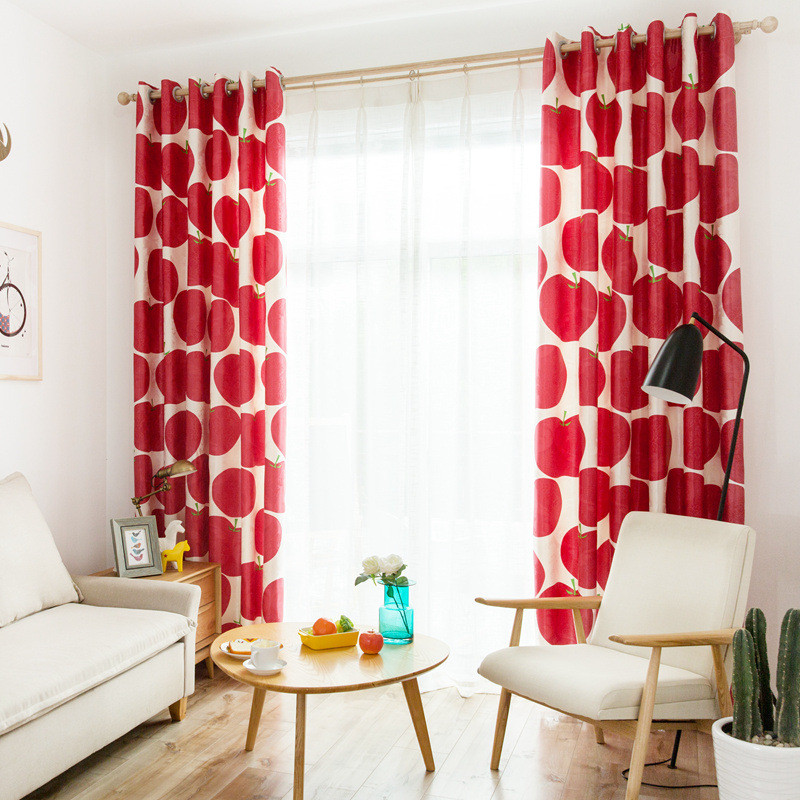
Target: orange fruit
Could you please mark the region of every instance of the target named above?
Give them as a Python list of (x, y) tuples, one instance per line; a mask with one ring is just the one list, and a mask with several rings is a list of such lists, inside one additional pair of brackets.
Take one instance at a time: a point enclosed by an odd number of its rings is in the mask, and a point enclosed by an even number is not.
[(312, 627), (314, 635), (322, 635), (336, 633), (337, 629), (335, 623), (326, 618), (320, 618), (315, 621)]

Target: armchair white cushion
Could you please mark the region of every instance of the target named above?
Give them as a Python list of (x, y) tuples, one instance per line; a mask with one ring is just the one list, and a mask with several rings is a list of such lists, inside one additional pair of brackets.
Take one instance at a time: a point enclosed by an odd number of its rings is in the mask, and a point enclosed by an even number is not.
[[(563, 646), (518, 647), (522, 608), (535, 608), (538, 601), (516, 601), (517, 615), (511, 647), (489, 654), (478, 669), (479, 674), (502, 687), (491, 767), (498, 766), (511, 694), (518, 695), (595, 724), (601, 744), (603, 727), (621, 732), (630, 730), (619, 721), (638, 720), (626, 799), (637, 798), (651, 720), (684, 722), (705, 729), (700, 723), (720, 717), (719, 702), (727, 702), (727, 682), (723, 670), (725, 631), (743, 624), (756, 534), (748, 526), (652, 512), (631, 512), (623, 522), (605, 592), (588, 643)], [(716, 631), (722, 635), (694, 637), (708, 646), (673, 646), (669, 636), (660, 644), (641, 647), (614, 641), (610, 637)], [(564, 598), (563, 607), (570, 607), (570, 598)], [(545, 602), (549, 608), (557, 600), (551, 598)]]

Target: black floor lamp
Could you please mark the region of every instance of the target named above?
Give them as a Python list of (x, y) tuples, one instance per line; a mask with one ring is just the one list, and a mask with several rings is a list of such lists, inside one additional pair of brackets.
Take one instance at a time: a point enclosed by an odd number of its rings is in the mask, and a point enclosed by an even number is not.
[[(697, 391), (702, 364), (703, 346), (703, 336), (694, 324), (688, 323), (680, 326), (671, 333), (656, 355), (645, 378), (642, 389), (656, 398), (683, 405), (691, 401)], [(695, 312), (692, 316), (741, 356), (745, 365), (735, 420), (717, 515), (717, 520), (722, 520), (740, 425), (744, 399), (749, 373), (749, 359), (743, 350)], [(668, 767), (675, 769), (681, 733), (678, 729)]]

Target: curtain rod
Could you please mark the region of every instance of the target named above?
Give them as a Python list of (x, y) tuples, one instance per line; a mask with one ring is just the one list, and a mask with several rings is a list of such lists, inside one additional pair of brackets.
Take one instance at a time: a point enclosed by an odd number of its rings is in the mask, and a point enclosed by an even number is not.
[[(543, 60), (544, 48), (530, 49), (417, 62), (357, 70), (353, 70), (280, 78), (284, 90), (293, 90), (352, 85), (402, 79), (424, 77), (527, 63), (535, 63)], [(762, 19), (733, 23), (736, 43), (756, 29), (771, 34), (778, 26), (778, 19), (772, 15)], [(136, 101), (137, 93), (120, 92), (117, 99), (122, 106)], [(562, 53), (581, 50), (581, 43), (574, 42), (563, 42), (560, 48)], [(596, 47), (612, 47), (615, 43), (615, 38), (596, 38)], [(714, 24), (696, 28), (698, 35), (710, 35), (716, 33)], [(665, 39), (681, 38), (681, 29), (665, 29)], [(173, 90), (176, 97), (188, 96), (188, 88), (181, 86)], [(647, 34), (639, 34), (632, 37), (632, 44), (647, 42)], [(235, 91), (239, 89), (239, 81), (227, 81), (226, 91)], [(257, 79), (253, 81), (253, 90), (265, 87), (265, 80)], [(149, 94), (151, 102), (161, 97), (161, 91), (154, 89)], [(208, 83), (201, 83), (201, 91), (205, 96)]]

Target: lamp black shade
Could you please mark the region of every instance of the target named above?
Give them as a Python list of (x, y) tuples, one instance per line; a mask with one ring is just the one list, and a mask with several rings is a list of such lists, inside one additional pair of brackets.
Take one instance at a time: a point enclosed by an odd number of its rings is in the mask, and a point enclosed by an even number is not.
[(653, 361), (642, 386), (643, 390), (656, 398), (683, 405), (692, 400), (695, 394), (702, 365), (703, 347), (703, 338), (699, 329), (693, 324), (685, 324), (676, 328), (665, 341)]

